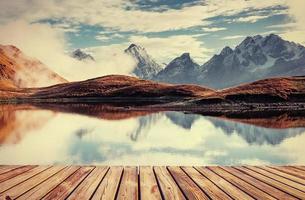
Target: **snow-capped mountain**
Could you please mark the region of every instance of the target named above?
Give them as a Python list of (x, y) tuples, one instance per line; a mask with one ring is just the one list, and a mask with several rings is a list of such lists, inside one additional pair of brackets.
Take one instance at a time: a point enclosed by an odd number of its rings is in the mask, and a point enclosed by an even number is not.
[(305, 73), (305, 48), (301, 45), (291, 42), (283, 40), (282, 38), (273, 34), (271, 34), (265, 37), (259, 35), (252, 37), (248, 37), (235, 48), (234, 50), (229, 47), (225, 47), (220, 54), (214, 56), (207, 62), (200, 67), (199, 75), (197, 78), (197, 83), (215, 88), (222, 88), (231, 86), (246, 82), (254, 81), (263, 78), (279, 76), (304, 75)]
[(134, 73), (137, 77), (145, 79), (152, 79), (158, 72), (162, 70), (162, 66), (156, 63), (148, 54), (144, 48), (140, 46), (135, 44), (131, 44), (124, 52), (132, 56), (135, 60), (137, 64), (136, 68), (133, 71), (133, 75)]
[(71, 56), (76, 59), (82, 61), (95, 61), (95, 59), (90, 54), (86, 53), (80, 49), (76, 49), (76, 50), (72, 52)]
[(296, 43), (283, 40), (282, 38), (274, 34), (269, 35), (264, 37), (259, 35), (245, 38), (234, 50), (229, 47), (225, 47), (218, 55), (214, 55), (211, 59), (201, 66), (197, 64), (191, 59), (189, 54), (185, 53), (181, 56), (176, 58), (154, 77), (155, 80), (172, 83), (183, 83), (198, 84), (219, 89), (236, 85), (247, 82), (250, 82), (265, 78), (280, 76), (284, 76), (305, 75), (305, 47)]
[(192, 60), (189, 53), (183, 53), (182, 55), (176, 58), (172, 61), (161, 71), (154, 77), (154, 79), (160, 81), (164, 82), (177, 83), (196, 83), (196, 78), (199, 65)]

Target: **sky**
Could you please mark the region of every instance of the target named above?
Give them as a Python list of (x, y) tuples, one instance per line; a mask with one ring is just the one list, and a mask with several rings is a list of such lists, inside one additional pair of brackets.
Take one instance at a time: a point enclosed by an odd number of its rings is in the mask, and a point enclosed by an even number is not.
[[(40, 60), (59, 74), (70, 80), (76, 80), (90, 78), (97, 76), (114, 73), (126, 74), (130, 73), (135, 65), (134, 61), (124, 55), (123, 50), (133, 43), (143, 46), (152, 57), (159, 63), (168, 63), (173, 59), (185, 52), (189, 52), (191, 56), (197, 63), (202, 64), (214, 54), (219, 53), (223, 47), (228, 46), (233, 48), (247, 36), (251, 36), (259, 34), (264, 35), (275, 33), (286, 39), (305, 45), (305, 18), (302, 11), (305, 6), (305, 0), (270, 0), (266, 1), (258, 0), (62, 0), (19, 0), (11, 1), (5, 0), (0, 2), (1, 11), (0, 16), (0, 43), (15, 45), (27, 54)], [(70, 58), (69, 53), (78, 47), (95, 55), (97, 63), (81, 63)]]

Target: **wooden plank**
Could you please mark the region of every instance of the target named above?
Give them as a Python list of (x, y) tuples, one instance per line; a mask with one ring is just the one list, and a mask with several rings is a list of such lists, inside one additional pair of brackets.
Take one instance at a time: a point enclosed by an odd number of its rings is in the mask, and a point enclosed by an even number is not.
[(64, 166), (55, 166), (46, 170), (19, 184), (4, 192), (0, 195), (0, 199), (4, 199), (7, 195), (8, 196), (12, 199), (15, 199), (21, 195), (26, 192), (50, 177), (64, 168)]
[(236, 186), (237, 187), (253, 197), (259, 199), (265, 199), (274, 200), (277, 199), (273, 197), (261, 190), (246, 182), (238, 177), (235, 176), (222, 169), (219, 167), (209, 167), (209, 169), (216, 173), (220, 176)]
[(80, 167), (76, 166), (69, 166), (71, 167), (67, 167), (51, 177), (25, 193), (21, 196), (16, 199), (21, 200), (36, 199), (40, 199), (52, 190), (58, 185), (62, 182), (67, 178), (77, 171)]
[(271, 168), (276, 169), (276, 170), (284, 172), (300, 178), (303, 179), (305, 179), (305, 171), (304, 173), (294, 168), (286, 166), (279, 167), (277, 166), (271, 166)]
[(182, 168), (191, 178), (208, 196), (212, 199), (226, 200), (231, 199), (233, 199), (229, 196), (215, 185), (215, 184), (205, 177), (203, 176), (196, 170), (192, 167), (182, 167)]
[(81, 199), (84, 200), (89, 200), (102, 180), (106, 173), (108, 169), (108, 167), (96, 167), (88, 176), (76, 189), (68, 198), (68, 199), (73, 200)]
[(5, 166), (1, 166), (0, 169), (0, 174), (2, 174), (15, 169), (20, 167), (22, 166), (16, 165), (3, 165)]
[(122, 181), (121, 182), (118, 193), (117, 199), (122, 199), (127, 200), (132, 199), (137, 200), (138, 198), (138, 178), (137, 167), (125, 167), (123, 173)]
[(280, 199), (284, 199), (289, 200), (296, 199), (296, 198), (276, 188), (271, 186), (268, 184), (250, 176), (249, 175), (231, 167), (221, 167), (221, 168), (230, 173), (249, 183), (273, 196), (274, 197)]
[(168, 200), (175, 199), (184, 200), (185, 198), (183, 194), (166, 168), (167, 167), (156, 167), (152, 168), (154, 169), (156, 176), (157, 179), (159, 183), (160, 188), (163, 195), (164, 199), (170, 199)]
[(180, 187), (187, 199), (195, 199), (199, 200), (200, 199), (204, 199), (209, 200), (209, 198), (188, 176), (181, 168), (173, 166), (174, 167), (168, 167), (169, 170), (172, 175)]
[(233, 198), (238, 199), (253, 199), (252, 197), (245, 193), (241, 190), (236, 187), (221, 177), (205, 167), (196, 167), (197, 170), (202, 174), (209, 179), (215, 184), (228, 194)]
[(161, 193), (160, 193), (154, 172), (152, 167), (144, 166), (142, 168), (141, 166), (139, 170), (140, 172), (140, 189), (141, 199), (159, 200), (163, 199), (161, 197)]
[(37, 166), (32, 166), (28, 165), (30, 166), (23, 166), (19, 168), (17, 168), (7, 172), (0, 175), (0, 183), (9, 179), (25, 172)]
[(290, 166), (297, 169), (303, 172), (304, 174), (305, 172), (305, 168), (301, 166)]
[(49, 168), (51, 166), (40, 166), (33, 168), (27, 171), (12, 178), (7, 180), (0, 183), (0, 193), (5, 191), (14, 186), (32, 177)]
[(110, 167), (106, 175), (98, 187), (92, 198), (92, 200), (107, 199), (114, 199), (115, 197), (115, 195), (119, 185), (123, 169), (123, 167)]
[(299, 190), (282, 183), (273, 179), (256, 172), (253, 171), (247, 168), (243, 167), (234, 167), (244, 173), (246, 173), (251, 176), (257, 179), (273, 186), (281, 190), (286, 192), (286, 193), (290, 194), (295, 197), (300, 198), (305, 198), (304, 193)]
[(295, 182), (288, 179), (275, 174), (269, 172), (264, 170), (257, 167), (247, 166), (247, 168), (252, 170), (256, 172), (269, 177), (273, 179), (278, 181), (295, 188), (301, 191), (305, 191), (305, 186), (301, 184)]
[(61, 200), (66, 199), (69, 195), (83, 180), (94, 168), (95, 167), (82, 167), (79, 169), (65, 180), (50, 192), (44, 197), (41, 199), (49, 200), (56, 199)]
[(291, 180), (300, 184), (301, 184), (305, 185), (305, 179), (299, 178), (295, 176), (288, 174), (290, 173), (285, 173), (281, 171), (268, 167), (264, 166), (261, 166), (260, 168), (265, 170), (269, 172), (277, 175)]

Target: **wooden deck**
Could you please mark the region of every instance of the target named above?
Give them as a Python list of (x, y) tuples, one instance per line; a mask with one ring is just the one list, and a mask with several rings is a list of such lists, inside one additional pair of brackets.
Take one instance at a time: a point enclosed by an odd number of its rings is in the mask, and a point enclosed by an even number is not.
[(139, 167), (75, 166), (0, 166), (0, 199), (16, 199), (20, 200), (39, 199), (94, 199), (173, 199), (305, 199), (305, 166), (284, 166), (280, 167), (268, 166), (215, 167), (178, 167), (174, 166), (166, 167)]

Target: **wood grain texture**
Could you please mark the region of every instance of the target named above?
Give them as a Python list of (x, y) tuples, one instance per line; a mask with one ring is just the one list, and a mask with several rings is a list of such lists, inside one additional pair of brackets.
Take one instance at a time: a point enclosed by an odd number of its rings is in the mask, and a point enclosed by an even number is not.
[(128, 200), (137, 200), (138, 198), (138, 178), (137, 167), (125, 167), (123, 173), (123, 175), (119, 189), (117, 199)]
[(92, 196), (100, 182), (101, 182), (106, 173), (108, 169), (108, 167), (96, 167), (89, 175), (76, 189), (69, 197), (68, 199), (70, 200), (74, 199), (73, 200), (81, 199), (84, 200), (88, 199), (89, 200), (91, 196)]
[(183, 194), (166, 168), (167, 167), (154, 167), (154, 170), (160, 186), (161, 191), (163, 195), (164, 199), (173, 200), (171, 199), (180, 200), (184, 200), (185, 198)]
[(231, 199), (233, 199), (229, 196), (219, 188), (212, 182), (201, 174), (195, 169), (192, 167), (182, 167), (182, 168), (192, 179), (211, 199), (227, 200)]
[(123, 167), (110, 167), (106, 175), (100, 184), (97, 188), (92, 198), (92, 200), (107, 199), (114, 199), (115, 197), (116, 192), (118, 189), (119, 184), (123, 169)]
[(242, 190), (246, 193), (253, 197), (260, 199), (273, 200), (277, 199), (271, 196), (267, 193), (257, 188), (241, 179), (231, 174), (219, 167), (209, 167), (210, 171), (211, 170), (237, 187)]
[(23, 166), (18, 168), (17, 168), (7, 172), (0, 175), (0, 183), (9, 179), (25, 172), (37, 166)]
[(253, 198), (238, 188), (233, 185), (229, 182), (224, 179), (207, 168), (203, 167), (196, 167), (197, 170), (202, 174), (209, 179), (215, 184), (232, 197), (236, 199), (245, 199), (243, 200), (249, 199), (253, 199)]
[(295, 176), (288, 173), (285, 173), (281, 171), (268, 167), (264, 166), (260, 166), (259, 168), (263, 169), (278, 176), (280, 176), (287, 179), (291, 180), (300, 184), (305, 185), (305, 180), (301, 178)]
[(177, 183), (180, 187), (184, 194), (188, 199), (198, 199), (196, 200), (204, 199), (208, 200), (209, 198), (192, 180), (192, 179), (188, 177), (188, 175), (184, 173), (184, 172), (181, 168), (173, 166), (174, 167), (168, 167), (169, 170), (172, 175)]
[(55, 187), (61, 183), (67, 178), (80, 168), (81, 167), (75, 166), (71, 166), (67, 167), (58, 173), (54, 175), (50, 178), (38, 185), (32, 189), (28, 191), (16, 199), (21, 200), (36, 199), (40, 199), (55, 188)]
[(233, 167), (219, 166), (199, 167), (185, 166), (155, 167), (147, 166), (143, 167), (91, 166), (0, 166), (0, 171), (4, 172), (0, 174), (0, 199), (15, 199), (19, 200), (38, 199), (91, 199), (95, 200), (100, 199), (147, 199), (158, 200), (163, 199), (167, 200), (178, 199), (213, 199), (217, 200), (246, 199), (265, 199), (269, 200), (280, 199), (290, 200), (299, 199), (305, 199), (305, 171), (302, 166), (239, 166)]
[(5, 166), (1, 166), (0, 169), (0, 174), (2, 174), (12, 170), (21, 167), (17, 165), (3, 165)]
[(16, 176), (12, 178), (7, 180), (0, 183), (0, 193), (5, 191), (14, 186), (28, 179), (45, 170), (51, 166), (38, 166)]
[[(1, 192), (0, 199), (1, 199), (7, 196), (8, 196), (13, 199), (14, 199), (20, 196), (21, 195), (34, 187), (50, 177), (64, 168), (64, 166), (54, 166), (47, 169), (23, 182), (17, 185), (2, 193)], [(17, 182), (21, 179), (17, 179), (16, 182), (19, 183)], [(12, 180), (14, 179), (9, 179)]]
[(141, 199), (160, 200), (162, 199), (161, 194), (159, 190), (156, 178), (154, 174), (153, 168), (149, 166), (145, 166), (147, 167), (140, 167), (140, 189)]
[(261, 181), (266, 183), (283, 191), (293, 196), (298, 198), (303, 199), (305, 198), (305, 193), (299, 190), (287, 185), (273, 179), (251, 170), (245, 167), (234, 167), (237, 169), (244, 173), (245, 173)]
[(295, 188), (301, 191), (305, 191), (305, 186), (303, 185), (283, 177), (269, 172), (262, 169), (258, 167), (247, 166), (247, 168), (252, 170), (256, 172), (271, 178), (285, 184)]
[(269, 168), (277, 169), (275, 170), (281, 171), (285, 173), (287, 173), (300, 178), (303, 179), (305, 179), (305, 172), (300, 171), (297, 169), (292, 167), (286, 166), (279, 167), (277, 166), (272, 166)]
[(93, 169), (95, 167), (82, 167), (79, 169), (65, 180), (60, 184), (44, 197), (41, 199), (48, 200), (54, 200), (52, 199), (62, 200), (66, 199), (69, 195), (83, 180)]
[(230, 173), (249, 183), (254, 186), (271, 195), (276, 198), (281, 199), (285, 199), (289, 200), (296, 199), (296, 198), (276, 188), (269, 185), (264, 182), (249, 175), (231, 167), (221, 167), (221, 168)]

